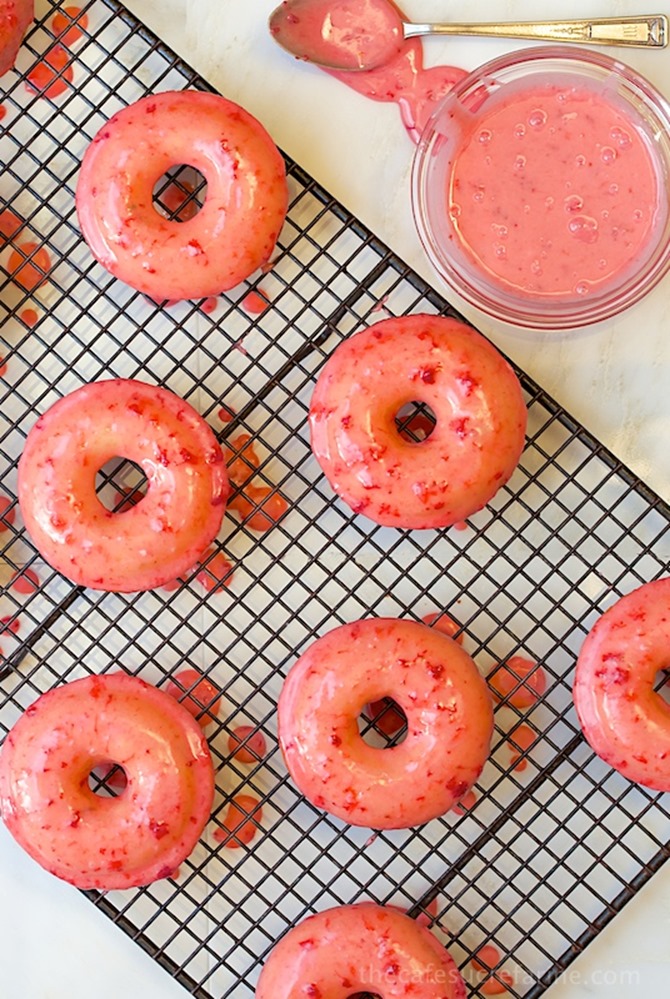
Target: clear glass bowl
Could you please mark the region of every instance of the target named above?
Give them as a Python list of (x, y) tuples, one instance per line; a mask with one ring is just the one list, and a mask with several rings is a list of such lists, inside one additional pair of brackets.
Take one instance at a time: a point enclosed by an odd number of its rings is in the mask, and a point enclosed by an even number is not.
[[(465, 300), (491, 316), (521, 327), (554, 330), (583, 326), (616, 315), (646, 294), (670, 268), (670, 104), (650, 83), (626, 65), (603, 54), (574, 47), (547, 46), (518, 51), (489, 62), (456, 84), (428, 121), (415, 153), (412, 172), (412, 209), (420, 239), (435, 269)], [(616, 143), (633, 135), (638, 166), (646, 148), (648, 191), (655, 194), (645, 206), (645, 236), (630, 236), (641, 243), (617, 269), (605, 259), (620, 252), (611, 241), (627, 231), (605, 221), (610, 212), (599, 203), (599, 220), (574, 212), (582, 207), (574, 166), (575, 162), (591, 173), (590, 187), (604, 190), (612, 160), (620, 155), (618, 179), (626, 159)], [(552, 100), (573, 108), (581, 93), (594, 104), (596, 114), (614, 114), (627, 128), (612, 128), (612, 147), (599, 145), (594, 155), (596, 128), (585, 137), (591, 142), (589, 155), (574, 157), (549, 181), (547, 161), (540, 144), (529, 148), (528, 164), (521, 154), (524, 142), (504, 137), (502, 122), (519, 112), (515, 134), (523, 139), (546, 118), (545, 136), (560, 140), (571, 113), (560, 116)], [(605, 277), (580, 280), (578, 275), (548, 289), (549, 278), (532, 277), (543, 272), (539, 252), (528, 268), (525, 247), (547, 246), (542, 255), (557, 254), (560, 242), (566, 274), (580, 254), (594, 255), (590, 267), (608, 271)], [(467, 146), (477, 142), (491, 142), (487, 176), (494, 180), (497, 202), (483, 183), (481, 198), (489, 215), (478, 216), (470, 201), (479, 197), (480, 187), (472, 195), (465, 167)], [(553, 182), (556, 194), (530, 206), (519, 204), (524, 196), (513, 171), (520, 162), (533, 191)], [(509, 235), (510, 216), (514, 218), (514, 239), (508, 244), (494, 240)], [(630, 176), (629, 195), (636, 184), (642, 189), (641, 177)], [(490, 125), (500, 125), (500, 138), (493, 142)], [(514, 241), (516, 262), (505, 256)], [(506, 262), (499, 266), (492, 254), (493, 247)], [(565, 235), (565, 227), (578, 239), (574, 244)], [(528, 116), (529, 101), (538, 107)], [(594, 244), (585, 251), (583, 242)]]

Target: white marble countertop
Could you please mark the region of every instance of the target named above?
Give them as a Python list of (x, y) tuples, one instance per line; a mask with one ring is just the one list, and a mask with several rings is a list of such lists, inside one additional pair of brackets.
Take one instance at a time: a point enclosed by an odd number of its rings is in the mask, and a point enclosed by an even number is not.
[[(274, 45), (264, 26), (274, 0), (131, 0), (128, 6), (226, 96), (236, 100), (262, 120), (280, 146), (296, 160), (413, 267), (443, 291), (422, 253), (410, 217), (408, 183), (412, 147), (401, 126), (396, 106), (370, 103), (319, 70), (294, 62)], [(670, 464), (667, 442), (670, 419), (670, 397), (666, 381), (670, 367), (670, 277), (643, 302), (611, 322), (579, 332), (556, 335), (520, 333), (506, 329), (464, 307), (465, 312), (569, 411), (655, 490), (670, 502)], [(78, 893), (36, 868), (0, 827), (0, 958), (2, 999), (60, 999), (138, 997), (145, 999), (176, 999), (187, 994)], [(670, 872), (668, 868), (653, 880), (549, 992), (551, 999), (621, 999), (636, 994), (668, 995), (670, 907)], [(417, 19), (526, 19), (556, 16), (557, 6), (549, 0), (491, 0), (474, 6), (467, 0), (405, 0), (404, 9)], [(472, 68), (520, 43), (432, 39), (425, 44), (426, 64), (446, 63)], [(652, 8), (639, 0), (563, 0), (561, 17), (646, 13)], [(670, 96), (670, 60), (669, 53), (629, 51), (624, 58)]]

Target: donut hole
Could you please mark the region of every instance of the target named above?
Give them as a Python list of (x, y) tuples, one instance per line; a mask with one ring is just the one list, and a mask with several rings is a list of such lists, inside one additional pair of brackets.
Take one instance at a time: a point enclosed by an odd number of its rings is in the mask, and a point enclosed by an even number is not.
[(654, 689), (661, 698), (666, 704), (670, 705), (670, 666), (657, 672), (654, 683)]
[(120, 796), (125, 790), (128, 784), (127, 775), (124, 769), (121, 765), (111, 762), (105, 762), (95, 766), (88, 775), (88, 785), (91, 791), (98, 796), (107, 798)]
[(195, 217), (204, 205), (207, 189), (207, 181), (203, 174), (195, 167), (185, 164), (180, 164), (172, 167), (158, 178), (153, 189), (153, 204), (157, 212), (170, 221), (185, 222)]
[(358, 719), (359, 732), (364, 742), (374, 748), (386, 749), (399, 745), (406, 740), (407, 732), (407, 717), (401, 706), (391, 697), (387, 696), (373, 702), (365, 706)]
[(402, 406), (395, 414), (395, 423), (398, 433), (402, 439), (410, 443), (421, 444), (431, 436), (435, 428), (437, 419), (434, 411), (428, 404), (418, 401), (410, 401)]
[(149, 482), (140, 466), (128, 459), (121, 457), (115, 457), (109, 461), (96, 473), (96, 490), (99, 500), (106, 509), (112, 512), (121, 513), (126, 512), (136, 505), (146, 494)]

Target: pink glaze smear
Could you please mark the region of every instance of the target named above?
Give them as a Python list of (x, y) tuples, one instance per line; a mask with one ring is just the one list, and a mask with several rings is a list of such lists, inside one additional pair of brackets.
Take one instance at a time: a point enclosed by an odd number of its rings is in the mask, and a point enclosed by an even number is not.
[(232, 563), (220, 552), (215, 553), (215, 549), (209, 548), (201, 557), (197, 565), (201, 566), (196, 576), (197, 582), (201, 584), (207, 592), (219, 591), (231, 585), (232, 581)]
[(528, 764), (528, 758), (521, 756), (537, 741), (537, 735), (528, 725), (522, 724), (517, 727), (509, 737), (509, 745), (511, 752), (511, 760), (513, 767), (516, 771), (522, 771), (526, 769)]
[(563, 298), (585, 297), (622, 283), (652, 249), (668, 211), (662, 206), (661, 185), (651, 149), (615, 96), (566, 73), (563, 80), (503, 87), (499, 95), (490, 96), (471, 122), (459, 122), (462, 131), (454, 146), (448, 192), (449, 215), (453, 231), (451, 235), (490, 281), (516, 293)]
[(27, 89), (43, 97), (53, 100), (67, 92), (74, 76), (70, 53), (61, 45), (55, 43), (28, 73), (26, 79), (26, 85)]
[(488, 678), (489, 685), (498, 699), (520, 709), (524, 709), (532, 707), (546, 691), (547, 683), (547, 676), (542, 666), (530, 659), (520, 656), (513, 656), (494, 670)]
[(440, 611), (427, 614), (422, 617), (423, 624), (433, 628), (454, 639), (459, 645), (463, 645), (463, 635), (460, 625), (444, 611)]
[(203, 729), (214, 720), (221, 710), (221, 692), (213, 683), (194, 668), (186, 668), (175, 674), (174, 681), (170, 681), (166, 688), (166, 692), (180, 702), (185, 709), (192, 715)]
[(17, 243), (17, 248), (12, 250), (7, 265), (8, 269), (16, 284), (26, 291), (33, 292), (43, 284), (52, 265), (50, 254), (46, 248), (33, 241)]
[(68, 50), (70, 46), (75, 45), (83, 36), (88, 26), (88, 17), (78, 6), (67, 6), (53, 16), (50, 29), (59, 41), (51, 46), (44, 55), (28, 73), (26, 86), (29, 90), (52, 100), (67, 92), (74, 78), (74, 73), (71, 55)]
[(249, 725), (240, 725), (230, 734), (228, 742), (228, 749), (236, 761), (247, 764), (257, 763), (263, 759), (267, 752), (267, 746), (264, 734)]
[[(481, 947), (473, 956), (470, 963), (477, 972), (489, 974), (489, 977), (485, 979), (479, 984), (478, 989), (483, 995), (502, 995), (508, 991), (508, 986), (514, 985), (514, 978), (510, 973), (498, 967), (503, 959), (501, 953), (495, 945), (488, 944)], [(492, 971), (495, 977), (490, 976)]]
[(61, 43), (68, 47), (75, 44), (84, 37), (84, 33), (88, 26), (88, 17), (79, 6), (65, 6), (62, 10), (55, 14), (52, 20), (51, 28), (54, 34), (58, 36)]
[(6, 615), (0, 618), (0, 635), (6, 631), (7, 631), (15, 635), (20, 631), (20, 623), (19, 619), (13, 618), (9, 615)]
[[(237, 512), (250, 529), (262, 533), (270, 529), (287, 513), (289, 506), (287, 500), (270, 486), (254, 484), (254, 476), (261, 463), (261, 458), (255, 449), (255, 443), (249, 434), (240, 434), (233, 438), (226, 450), (226, 458), (230, 480), (238, 489), (229, 501), (229, 507)], [(235, 414), (225, 406), (218, 414), (222, 422), (230, 422)]]
[(36, 325), (39, 319), (39, 315), (36, 310), (29, 308), (23, 310), (19, 313), (19, 317), (26, 326), (32, 327)]
[(260, 824), (262, 820), (263, 810), (260, 801), (252, 795), (241, 794), (234, 797), (229, 804), (221, 827), (217, 827), (212, 834), (215, 842), (222, 843), (229, 849), (238, 849), (243, 845), (249, 845), (255, 838), (260, 831)]
[(0, 494), (0, 533), (8, 530), (8, 525), (14, 524), (16, 516), (16, 506), (12, 507), (12, 500), (8, 496)]
[(263, 313), (268, 307), (270, 303), (268, 298), (260, 288), (254, 291), (251, 291), (242, 299), (241, 304), (242, 308), (249, 314), (256, 315)]
[(25, 568), (17, 571), (10, 581), (10, 585), (14, 591), (23, 595), (30, 595), (38, 591), (40, 584), (40, 580), (38, 574), (33, 570), (29, 568)]
[(454, 811), (460, 814), (464, 814), (474, 806), (478, 799), (474, 790), (469, 789), (454, 807)]

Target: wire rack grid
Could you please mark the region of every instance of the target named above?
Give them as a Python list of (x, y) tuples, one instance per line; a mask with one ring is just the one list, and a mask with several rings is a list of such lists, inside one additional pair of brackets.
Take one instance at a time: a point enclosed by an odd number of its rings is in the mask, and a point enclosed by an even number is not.
[[(196, 667), (223, 692), (222, 709), (202, 705), (217, 778), (215, 812), (199, 846), (177, 873), (142, 890), (89, 894), (92, 900), (199, 999), (252, 996), (262, 962), (279, 936), (304, 915), (333, 905), (373, 898), (428, 917), (466, 975), (473, 996), (486, 994), (488, 977), (472, 968), (472, 953), (489, 943), (502, 955), (491, 972), (517, 999), (540, 996), (667, 858), (670, 815), (665, 798), (629, 783), (595, 757), (580, 735), (570, 696), (574, 662), (585, 632), (618, 595), (665, 573), (670, 553), (669, 509), (522, 373), (529, 412), (527, 447), (514, 477), (463, 531), (398, 532), (354, 516), (333, 496), (310, 452), (305, 419), (315, 375), (341, 338), (387, 314), (450, 313), (451, 308), (296, 165), (289, 161), (290, 209), (270, 271), (217, 301), (213, 312), (189, 301), (161, 307), (113, 279), (92, 260), (76, 226), (73, 195), (80, 158), (97, 129), (119, 108), (152, 91), (208, 86), (114, 0), (92, 0), (78, 17), (81, 36), (72, 40), (70, 22), (54, 20), (60, 4), (43, 5), (3, 97), (0, 196), (21, 221), (0, 253), (0, 347), (6, 367), (0, 381), (1, 556), (0, 727), (3, 736), (38, 694), (66, 680), (120, 668), (162, 686), (186, 665)], [(207, 591), (196, 571), (174, 592), (116, 595), (75, 588), (41, 561), (21, 526), (15, 500), (17, 459), (35, 417), (61, 396), (89, 380), (130, 376), (165, 386), (192, 402), (231, 448), (244, 432), (262, 457), (249, 475), (289, 500), (289, 512), (269, 531), (253, 530), (254, 501), (243, 519), (229, 511), (210, 560), (223, 552), (232, 565), (222, 585)], [(421, 617), (444, 609), (458, 622), (465, 645), (484, 674), (493, 674), (508, 657), (522, 654), (543, 665), (548, 689), (532, 707), (520, 711), (506, 698), (497, 706), (494, 746), (471, 807), (415, 829), (377, 833), (348, 826), (310, 806), (290, 783), (277, 748), (275, 707), (284, 676), (312, 639), (343, 622), (370, 615)], [(228, 738), (241, 724), (264, 735), (269, 751), (250, 765), (237, 761)], [(112, 504), (119, 490), (142, 488), (135, 469), (122, 460), (102, 470), (100, 495)], [(159, 186), (158, 201), (176, 186), (186, 200), (203, 197), (187, 166)], [(228, 801), (241, 793), (257, 799), (263, 811), (230, 820)], [(261, 313), (249, 314), (246, 295), (258, 285), (271, 303)], [(26, 83), (46, 55), (53, 70), (37, 88)], [(41, 272), (39, 285), (20, 279), (29, 265)], [(64, 81), (63, 93), (44, 92), (53, 79)], [(67, 59), (48, 56), (61, 45)], [(221, 421), (222, 405), (236, 415)]]

